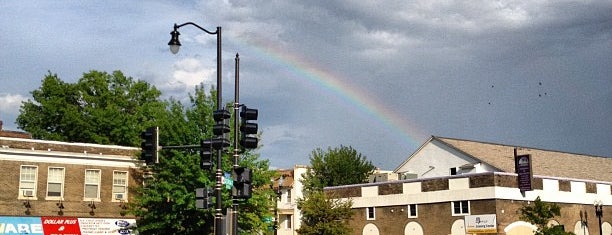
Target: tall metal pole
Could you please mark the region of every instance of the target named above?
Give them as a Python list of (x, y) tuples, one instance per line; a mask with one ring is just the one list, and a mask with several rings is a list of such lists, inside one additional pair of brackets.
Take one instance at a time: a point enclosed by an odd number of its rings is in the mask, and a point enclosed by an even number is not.
[[(217, 92), (216, 109), (221, 111), (222, 103), (222, 33), (222, 28), (218, 26), (215, 32), (211, 32), (200, 26), (192, 22), (187, 22), (179, 25), (175, 24), (174, 29), (171, 33), (172, 37), (168, 44), (172, 53), (176, 54), (178, 51), (181, 45), (179, 41), (179, 34), (178, 29), (186, 25), (192, 25), (209, 34), (217, 34), (217, 85), (216, 83)], [(224, 225), (222, 209), (222, 174), (223, 176), (222, 167), (223, 147), (220, 147), (217, 151), (216, 178), (215, 191), (216, 197), (214, 230), (216, 235), (223, 235), (223, 231)], [(223, 133), (221, 137), (224, 141), (226, 138), (226, 133)]]
[[(224, 222), (223, 224), (222, 203), (222, 151), (223, 147), (217, 150), (216, 178), (215, 190), (216, 194), (215, 217), (215, 235), (223, 235), (223, 230)], [(220, 110), (222, 106), (222, 50), (221, 31), (221, 27), (217, 27), (217, 33), (216, 31), (217, 39), (217, 100), (216, 105), (217, 110)]]
[(596, 201), (595, 206), (595, 210), (597, 218), (598, 216), (599, 234), (602, 235), (603, 233), (602, 229), (602, 225), (603, 207), (603, 203), (600, 201)]
[[(239, 109), (240, 104), (239, 101), (239, 55), (237, 52), (235, 59), (235, 75), (234, 106), (233, 104), (234, 112), (234, 128), (233, 149), (233, 169), (239, 167), (238, 163), (239, 159), (238, 137), (238, 133), (239, 125), (238, 127)], [(237, 235), (238, 223), (238, 201), (232, 194), (232, 235)]]

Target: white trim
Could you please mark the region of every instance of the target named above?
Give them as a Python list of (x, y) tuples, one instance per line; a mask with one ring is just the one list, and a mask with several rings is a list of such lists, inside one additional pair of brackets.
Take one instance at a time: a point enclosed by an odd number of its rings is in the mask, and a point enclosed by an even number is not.
[(11, 151), (4, 151), (0, 148), (0, 160), (13, 161), (23, 161), (40, 163), (63, 164), (92, 165), (114, 167), (127, 167), (136, 168), (141, 164), (140, 161), (129, 156), (113, 155), (101, 155), (82, 153), (50, 152), (46, 151), (26, 150), (19, 150), (11, 149)]
[[(458, 201), (454, 201), (450, 202), (451, 204), (451, 215), (454, 216), (462, 216), (469, 215), (471, 214), (470, 201), (468, 200), (460, 200)], [(460, 208), (460, 212), (458, 213), (456, 213), (454, 209), (455, 203), (460, 203), (459, 208)], [(465, 212), (462, 210), (464, 205), (463, 206), (463, 202), (466, 202), (467, 204), (467, 212)]]
[[(100, 201), (100, 187), (101, 181), (102, 175), (101, 177), (102, 171), (101, 169), (85, 169), (84, 177), (83, 192), (83, 200), (86, 201)], [(87, 179), (87, 172), (90, 171), (97, 171), (98, 173), (98, 178), (96, 183), (97, 185), (97, 197), (94, 198), (86, 197), (87, 193), (86, 194), (86, 189), (88, 184)]]
[[(46, 184), (47, 188), (45, 196), (45, 200), (63, 200), (64, 193), (65, 179), (65, 167), (48, 166), (47, 171), (47, 180)], [(60, 195), (58, 196), (49, 196), (49, 184), (51, 183), (60, 183)], [(61, 182), (50, 181), (51, 176), (50, 178), (51, 169), (61, 169)]]
[(104, 145), (100, 144), (82, 143), (76, 143), (57, 141), (44, 140), (32, 139), (17, 138), (7, 137), (0, 137), (0, 140), (3, 140), (19, 142), (28, 142), (32, 143), (49, 144), (54, 144), (68, 146), (73, 146), (92, 147), (104, 149), (110, 149), (131, 150), (139, 150), (139, 148), (131, 147), (116, 145)]
[[(376, 220), (376, 207), (375, 207), (369, 206), (371, 207), (366, 207), (365, 210), (366, 216), (366, 220)], [(370, 217), (370, 208), (372, 211), (372, 217)]]
[[(410, 218), (418, 218), (418, 204), (408, 204), (407, 207), (407, 217)], [(415, 208), (415, 215), (411, 215), (411, 206), (414, 206)]]
[[(37, 200), (37, 196), (38, 176), (38, 168), (40, 168), (36, 165), (30, 165), (26, 164), (24, 165), (20, 165), (18, 191), (18, 196), (17, 198), (21, 200)], [(21, 179), (23, 168), (25, 167), (29, 167), (34, 168), (34, 184), (33, 189), (23, 189), (22, 184), (22, 177)], [(33, 196), (31, 197), (26, 197), (25, 194), (25, 190), (32, 190), (33, 192), (32, 191)]]
[[(112, 197), (111, 201), (114, 202), (127, 202), (128, 197), (127, 196), (128, 192), (129, 176), (129, 172), (127, 171), (117, 170), (113, 170), (112, 187), (111, 189), (112, 193)], [(125, 184), (121, 185), (118, 184), (116, 185), (115, 182), (116, 173), (125, 173)], [(115, 192), (115, 186), (119, 186), (125, 187), (124, 188), (124, 192)]]
[(523, 221), (517, 221), (510, 224), (504, 228), (504, 232), (506, 233), (510, 231), (516, 227), (520, 227), (524, 226), (530, 228), (534, 230), (536, 230), (538, 229), (537, 226), (534, 225), (530, 223)]

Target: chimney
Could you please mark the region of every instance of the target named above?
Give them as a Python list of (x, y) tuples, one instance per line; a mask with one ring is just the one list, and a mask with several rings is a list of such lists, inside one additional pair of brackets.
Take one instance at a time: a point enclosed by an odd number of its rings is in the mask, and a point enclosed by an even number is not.
[(0, 122), (0, 131), (2, 131), (3, 123), (1, 119)]

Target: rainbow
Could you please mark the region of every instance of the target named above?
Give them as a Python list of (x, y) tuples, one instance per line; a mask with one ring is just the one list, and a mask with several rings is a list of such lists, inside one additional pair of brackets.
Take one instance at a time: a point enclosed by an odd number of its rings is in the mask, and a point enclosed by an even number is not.
[[(297, 55), (289, 53), (278, 46), (274, 43), (261, 40), (249, 40), (249, 42), (233, 41), (239, 45), (241, 49), (246, 49), (248, 53), (254, 53), (279, 65), (291, 69), (292, 73), (299, 75), (300, 78), (306, 78), (308, 82), (314, 84), (324, 90), (333, 94), (337, 98), (355, 107), (361, 112), (374, 119), (377, 124), (382, 126), (398, 136), (397, 140), (397, 144), (404, 146), (407, 144), (414, 148), (420, 145), (428, 135), (424, 134), (410, 119), (395, 112), (397, 108), (386, 105), (375, 97), (362, 94), (368, 94), (368, 92), (346, 81), (350, 81), (350, 79), (344, 79), (340, 76), (317, 65), (309, 62)], [(304, 79), (297, 79), (301, 82), (305, 82)]]

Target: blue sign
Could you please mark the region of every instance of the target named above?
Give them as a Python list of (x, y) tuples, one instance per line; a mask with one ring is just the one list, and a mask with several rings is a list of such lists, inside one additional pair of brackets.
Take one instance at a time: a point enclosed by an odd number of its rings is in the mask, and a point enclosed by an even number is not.
[(0, 234), (13, 235), (28, 234), (32, 234), (37, 235), (35, 234), (43, 235), (43, 228), (40, 217), (0, 217)]
[(224, 175), (223, 184), (224, 184), (226, 189), (231, 189), (233, 186), (233, 180), (230, 175), (229, 173), (225, 173)]

